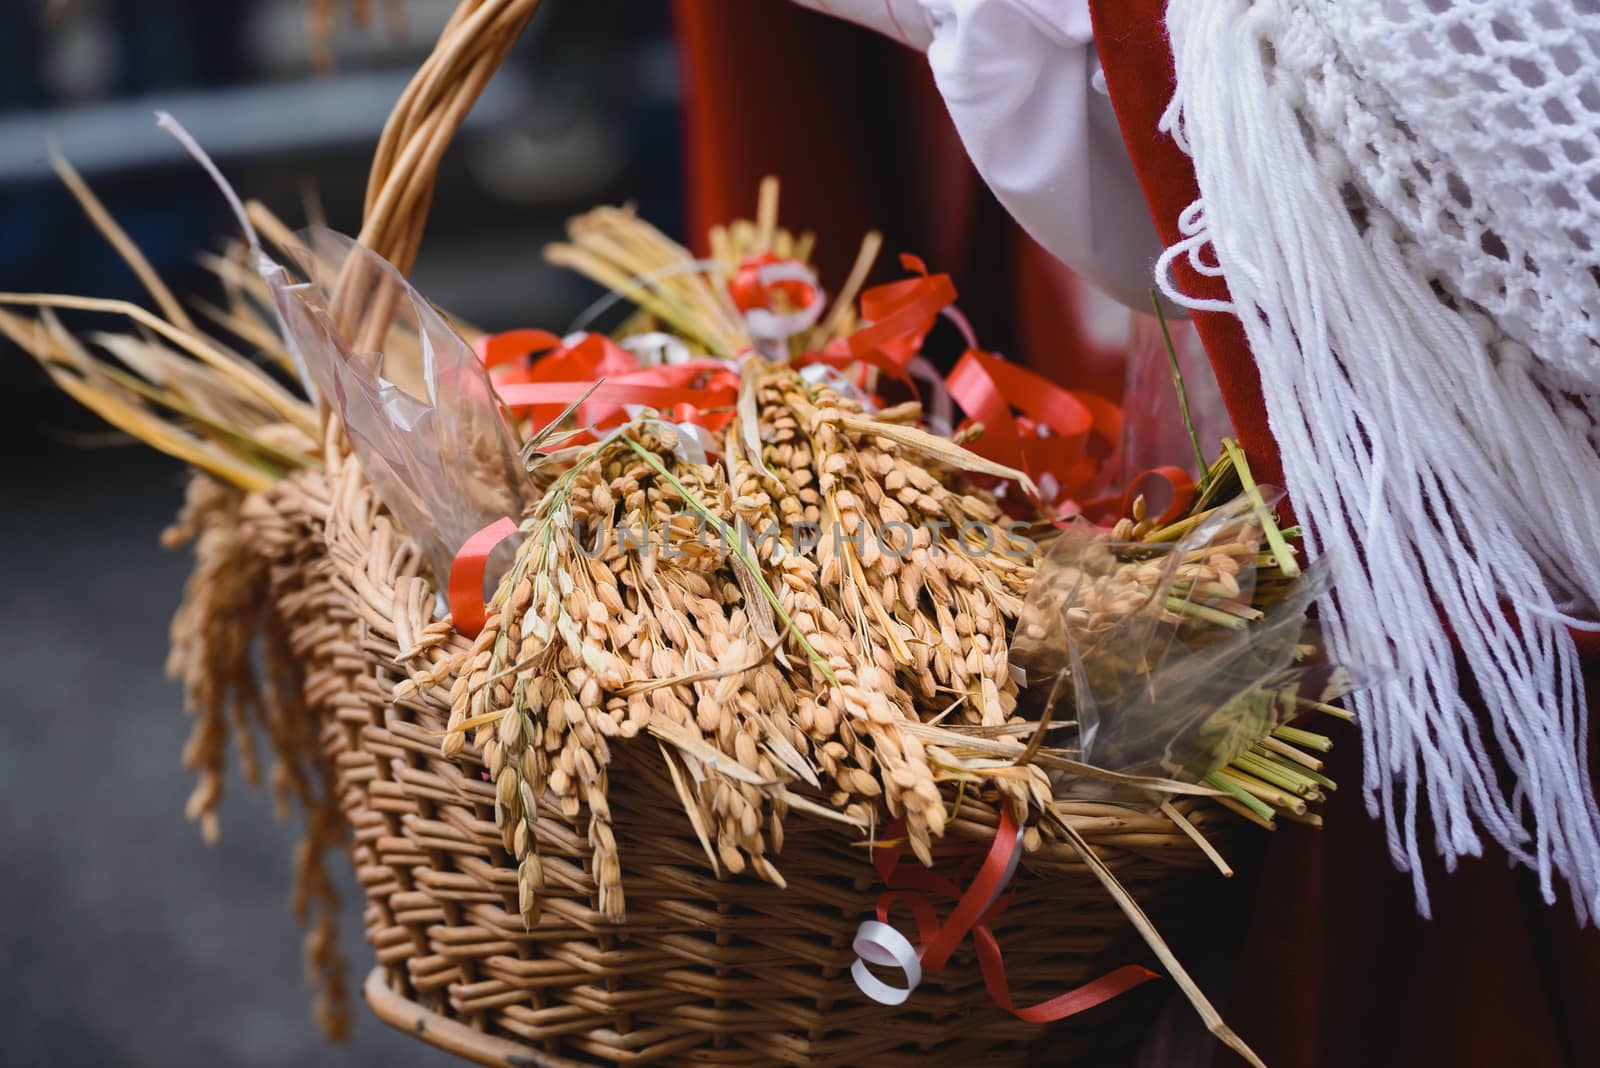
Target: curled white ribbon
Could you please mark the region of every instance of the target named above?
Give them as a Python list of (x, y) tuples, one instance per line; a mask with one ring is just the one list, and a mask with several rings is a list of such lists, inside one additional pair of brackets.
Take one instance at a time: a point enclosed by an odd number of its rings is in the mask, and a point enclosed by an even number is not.
[[(955, 408), (954, 401), (945, 383), (944, 377), (926, 356), (917, 355), (906, 366), (907, 375), (918, 385), (924, 409), (924, 418), (929, 430), (942, 437), (953, 437), (955, 418)], [(968, 348), (976, 348), (975, 343)]]
[(599, 445), (604, 446), (619, 439), (637, 426), (651, 426), (668, 431), (674, 439), (673, 451), (686, 463), (697, 466), (706, 466), (709, 456), (721, 451), (717, 438), (704, 427), (692, 422), (673, 422), (651, 415), (652, 409), (647, 406), (625, 405), (624, 410), (629, 416), (630, 421), (614, 429), (600, 440)]
[(677, 337), (660, 331), (652, 331), (623, 338), (619, 343), (621, 347), (635, 356), (642, 367), (671, 366), (687, 362), (694, 358), (685, 343)]
[[(858, 956), (851, 969), (852, 978), (863, 994), (880, 1004), (892, 1006), (903, 1004), (922, 981), (922, 970), (917, 950), (897, 929), (877, 920), (866, 920), (859, 927), (851, 947)], [(879, 965), (897, 967), (903, 972), (907, 986), (902, 987), (892, 986), (873, 975), (867, 967), (868, 962)]]
[(843, 370), (821, 363), (814, 363), (804, 366), (799, 372), (801, 379), (812, 385), (825, 385), (840, 395), (861, 405), (866, 412), (870, 413), (878, 411), (878, 406), (873, 397), (860, 388)]

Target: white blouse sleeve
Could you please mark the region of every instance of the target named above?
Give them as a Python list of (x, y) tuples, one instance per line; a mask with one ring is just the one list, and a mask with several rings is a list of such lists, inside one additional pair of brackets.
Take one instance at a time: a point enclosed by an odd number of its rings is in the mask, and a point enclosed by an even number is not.
[(795, 0), (805, 6), (857, 22), (926, 53), (936, 83), (970, 158), (992, 191), (1032, 237), (1069, 266), (1130, 307), (1147, 310), (1155, 260), (1162, 249), (1107, 97), (1092, 86), (1098, 70), (1087, 0)]

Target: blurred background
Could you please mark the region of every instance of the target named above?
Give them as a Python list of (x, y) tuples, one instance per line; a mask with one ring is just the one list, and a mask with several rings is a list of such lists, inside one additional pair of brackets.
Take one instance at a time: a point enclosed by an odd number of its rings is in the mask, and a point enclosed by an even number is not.
[[(325, 1043), (310, 1016), (311, 994), (300, 982), (300, 933), (287, 908), (294, 828), (275, 825), (268, 800), (236, 779), (229, 784), (221, 845), (208, 849), (181, 813), (192, 780), (177, 763), (187, 730), (178, 687), (162, 678), (166, 628), (188, 570), (189, 554), (162, 551), (157, 538), (182, 498), (181, 466), (121, 437), (55, 390), (27, 355), (0, 339), (0, 369), (7, 398), (0, 494), (0, 554), (12, 571), (0, 614), (0, 650), (21, 669), (0, 717), (0, 837), (6, 877), (0, 885), (0, 1003), (6, 1006), (0, 1061), (8, 1065), (249, 1066), (453, 1065), (461, 1063), (369, 1018), (359, 1006), (351, 1043)], [(357, 28), (343, 11), (326, 46), (336, 65), (318, 68), (301, 0), (10, 0), (0, 5), (0, 290), (145, 299), (136, 281), (50, 171), (45, 138), (54, 139), (176, 293), (210, 295), (212, 282), (195, 257), (232, 234), (231, 215), (208, 179), (151, 118), (158, 106), (178, 116), (244, 195), (260, 198), (294, 226), (320, 210), (337, 229), (355, 232), (376, 133), (454, 5), (442, 0), (406, 0)], [(547, 5), (478, 104), (442, 169), (428, 243), (415, 277), (430, 298), (475, 323), (565, 325), (592, 296), (582, 282), (545, 266), (538, 252), (575, 210), (630, 199), (658, 225), (682, 233), (678, 79), (667, 4), (588, 0)], [(361, 935), (359, 891), (342, 863), (345, 953), (356, 985), (372, 960)]]
[[(178, 687), (162, 678), (167, 626), (189, 568), (189, 554), (162, 551), (157, 540), (182, 499), (182, 466), (120, 436), (53, 388), (27, 355), (0, 339), (7, 416), (0, 420), (0, 558), (10, 570), (0, 616), (0, 648), (15, 667), (0, 727), (0, 946), (1, 1062), (10, 1065), (442, 1065), (459, 1063), (357, 1011), (351, 1043), (324, 1043), (310, 1017), (311, 993), (300, 984), (300, 935), (287, 903), (294, 828), (275, 825), (267, 797), (230, 780), (220, 846), (208, 849), (181, 813), (192, 782), (178, 760), (188, 728)], [(686, 241), (708, 211), (751, 212), (759, 174), (777, 169), (785, 180), (785, 221), (821, 230), (824, 279), (840, 275), (867, 225), (887, 231), (886, 252), (921, 251), (933, 269), (954, 271), (965, 309), (984, 340), (1071, 385), (1162, 400), (1141, 419), (1151, 452), (1128, 463), (1185, 462), (1187, 447), (1170, 407), (1170, 374), (1158, 349), (1123, 367), (1131, 338), (1152, 335), (1092, 293), (1014, 227), (970, 170), (919, 58), (869, 34), (771, 0), (678, 0), (652, 0), (574, 0), (545, 5), (479, 102), (444, 162), (415, 282), (435, 303), (484, 328), (566, 327), (596, 292), (544, 263), (538, 251), (574, 212), (632, 200), (647, 219)], [(327, 37), (309, 33), (304, 0), (8, 0), (0, 5), (0, 290), (146, 300), (136, 280), (51, 172), (46, 139), (56, 142), (176, 293), (215, 299), (214, 282), (196, 260), (234, 234), (231, 214), (209, 180), (151, 118), (157, 107), (175, 114), (244, 196), (261, 199), (291, 226), (323, 216), (334, 229), (356, 232), (372, 147), (392, 105), (450, 13), (449, 0), (374, 2), (370, 25), (356, 27), (343, 3)], [(757, 116), (766, 138), (731, 145), (722, 168), (685, 131), (722, 101), (688, 98), (681, 46), (719, 49), (734, 41), (734, 76), (791, 104)], [(344, 884), (344, 945), (354, 988), (372, 962), (348, 865), (335, 866)], [(1179, 335), (1200, 418), (1222, 418), (1207, 366), (1191, 336)], [(830, 123), (832, 159), (811, 148), (805, 113)], [(1153, 1017), (1171, 990), (1136, 991)], [(1196, 1030), (1186, 1008), (1175, 1006), (1176, 1033)], [(69, 316), (71, 324), (99, 328), (120, 323)]]

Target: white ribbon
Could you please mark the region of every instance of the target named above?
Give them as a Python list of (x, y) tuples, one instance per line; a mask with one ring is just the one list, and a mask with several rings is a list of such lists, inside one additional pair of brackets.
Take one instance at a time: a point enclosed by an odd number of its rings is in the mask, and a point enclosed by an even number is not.
[(618, 342), (621, 347), (635, 356), (642, 367), (671, 366), (687, 362), (694, 358), (685, 343), (677, 337), (660, 331), (653, 331), (627, 337)]
[[(866, 920), (859, 926), (852, 948), (858, 956), (851, 969), (852, 978), (863, 994), (880, 1004), (892, 1006), (903, 1004), (922, 981), (922, 969), (917, 951), (899, 930), (877, 920)], [(866, 966), (868, 962), (884, 966), (898, 967), (905, 975), (906, 987), (896, 987), (882, 981), (872, 974)]]
[(630, 421), (614, 429), (599, 441), (598, 446), (604, 446), (618, 440), (637, 426), (651, 426), (668, 431), (674, 438), (674, 453), (687, 464), (704, 467), (708, 462), (708, 454), (715, 454), (720, 451), (720, 444), (706, 428), (692, 422), (673, 422), (650, 415), (655, 409), (639, 405), (624, 405), (623, 409), (629, 416)]
[[(919, 950), (897, 929), (876, 919), (867, 919), (859, 925), (851, 947), (858, 957), (851, 966), (851, 975), (861, 993), (879, 1004), (894, 1006), (904, 1003), (921, 983), (923, 976)], [(1014, 843), (1003, 874), (989, 898), (978, 912), (979, 917), (993, 906), (1015, 876), (1022, 854), (1023, 827), (1018, 824)], [(898, 969), (903, 973), (906, 985), (902, 987), (890, 985), (877, 977), (866, 967), (869, 963)]]
[(803, 381), (811, 385), (825, 385), (841, 396), (857, 403), (868, 413), (873, 413), (879, 410), (872, 397), (863, 390), (841, 369), (822, 363), (812, 363), (800, 369), (799, 374)]
[(757, 277), (762, 284), (768, 286), (787, 281), (801, 282), (811, 290), (812, 298), (804, 307), (787, 313), (776, 313), (764, 308), (752, 308), (744, 312), (745, 322), (753, 340), (760, 344), (765, 343), (777, 351), (791, 337), (808, 329), (817, 322), (823, 311), (824, 295), (816, 277), (809, 269), (794, 261), (780, 261), (761, 265), (757, 270)]
[[(924, 418), (929, 430), (942, 437), (953, 437), (955, 407), (953, 398), (949, 392), (943, 376), (927, 357), (918, 355), (908, 363), (906, 369), (908, 376), (918, 383), (924, 409)], [(976, 348), (976, 344), (970, 344), (969, 348)]]

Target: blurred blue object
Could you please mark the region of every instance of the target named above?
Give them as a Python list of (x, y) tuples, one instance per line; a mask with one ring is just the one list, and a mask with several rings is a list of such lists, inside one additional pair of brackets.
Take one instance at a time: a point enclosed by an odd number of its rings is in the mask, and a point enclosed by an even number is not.
[[(162, 0), (55, 3), (33, 0), (0, 6), (0, 290), (66, 292), (144, 301), (136, 281), (51, 173), (45, 145), (51, 136), (175, 292), (215, 298), (215, 286), (194, 257), (232, 236), (232, 220), (210, 184), (175, 143), (153, 126), (157, 107), (175, 114), (215, 159), (242, 195), (261, 200), (293, 227), (308, 221), (308, 191), (334, 229), (356, 233), (371, 151), (390, 110), (452, 8), (446, 0), (413, 0), (403, 5), (405, 29), (340, 26), (330, 44), (337, 66), (327, 73), (313, 69), (301, 0)], [(611, 0), (546, 5), (474, 109), (441, 168), (426, 242), (415, 273), (426, 296), (469, 320), (491, 327), (538, 325), (560, 330), (591, 296), (587, 284), (543, 264), (538, 247), (558, 235), (567, 216), (602, 202), (631, 201), (667, 232), (681, 236), (678, 77), (666, 5)], [(0, 374), (42, 390), (42, 374), (0, 341)]]
[[(358, 1008), (354, 1042), (330, 1047), (318, 1036), (301, 979), (299, 937), (285, 900), (297, 828), (273, 823), (270, 798), (230, 776), (221, 846), (208, 850), (182, 812), (192, 779), (178, 764), (186, 728), (179, 688), (161, 678), (165, 630), (189, 562), (158, 547), (157, 535), (182, 498), (180, 467), (144, 448), (67, 448), (107, 429), (54, 390), (28, 358), (0, 341), (0, 371), (8, 403), (0, 452), (0, 557), (18, 564), (0, 618), (0, 647), (29, 668), (0, 718), (0, 839), (12, 877), (0, 885), (1, 1000), (10, 1010), (0, 1041), (0, 1065), (113, 1064), (129, 1068), (310, 1066), (447, 1068), (456, 1061), (373, 1020)], [(390, 107), (453, 5), (447, 0), (407, 0), (405, 33), (342, 28), (331, 45), (339, 67), (327, 75), (312, 71), (299, 0), (0, 0), (0, 288), (146, 298), (49, 171), (43, 136), (50, 131), (179, 296), (208, 287), (193, 257), (233, 233), (227, 209), (201, 173), (152, 122), (151, 108), (172, 110), (212, 153), (242, 195), (261, 199), (293, 227), (306, 220), (306, 184), (312, 181), (332, 227), (356, 231), (371, 151)], [(415, 280), (429, 299), (485, 327), (563, 326), (591, 297), (585, 285), (544, 265), (539, 250), (570, 214), (599, 202), (634, 201), (656, 222), (677, 231), (680, 174), (676, 75), (664, 2), (565, 0), (546, 4), (445, 160)], [(343, 945), (356, 983), (373, 959), (361, 936), (363, 897), (347, 865), (341, 869)], [(94, 762), (88, 775), (71, 775), (81, 756)], [(86, 317), (92, 328), (122, 325), (105, 317)]]

